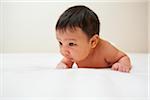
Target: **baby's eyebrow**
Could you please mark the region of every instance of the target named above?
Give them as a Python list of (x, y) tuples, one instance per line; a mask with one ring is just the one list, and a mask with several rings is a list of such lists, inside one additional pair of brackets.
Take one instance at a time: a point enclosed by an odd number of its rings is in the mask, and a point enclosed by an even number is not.
[(75, 39), (64, 39), (67, 41), (78, 41)]
[[(65, 39), (65, 41), (78, 41), (75, 39)], [(55, 38), (59, 41), (61, 41), (61, 39), (57, 37)]]

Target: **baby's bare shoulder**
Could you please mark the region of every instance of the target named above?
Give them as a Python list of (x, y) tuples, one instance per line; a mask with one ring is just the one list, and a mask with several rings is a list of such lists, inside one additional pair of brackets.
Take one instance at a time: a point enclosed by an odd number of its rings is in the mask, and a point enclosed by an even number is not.
[(104, 54), (105, 53), (109, 53), (110, 51), (110, 53), (117, 52), (119, 50), (109, 42), (105, 40), (102, 40), (101, 44), (101, 48)]
[(102, 43), (102, 49), (101, 47), (102, 51), (102, 52), (104, 56), (106, 59), (113, 58), (115, 55), (116, 57), (116, 55), (119, 51), (116, 47), (109, 42), (105, 40), (104, 39)]
[(103, 44), (103, 54), (105, 55), (103, 55), (106, 61), (110, 62), (114, 62), (121, 58), (121, 57), (127, 55), (121, 51), (109, 42), (108, 41), (104, 41)]

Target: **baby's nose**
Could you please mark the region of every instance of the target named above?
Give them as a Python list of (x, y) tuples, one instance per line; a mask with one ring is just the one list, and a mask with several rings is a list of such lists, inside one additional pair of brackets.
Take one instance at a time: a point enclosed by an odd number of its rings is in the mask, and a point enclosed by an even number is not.
[(64, 56), (68, 56), (69, 54), (69, 50), (67, 48), (63, 47), (62, 46), (61, 51), (62, 55)]

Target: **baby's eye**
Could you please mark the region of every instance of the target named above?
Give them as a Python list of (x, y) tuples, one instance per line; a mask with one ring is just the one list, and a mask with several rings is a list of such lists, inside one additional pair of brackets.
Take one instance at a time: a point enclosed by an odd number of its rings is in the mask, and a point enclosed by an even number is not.
[(69, 46), (75, 46), (77, 44), (71, 43), (69, 43)]
[(62, 44), (60, 41), (59, 43), (60, 47)]

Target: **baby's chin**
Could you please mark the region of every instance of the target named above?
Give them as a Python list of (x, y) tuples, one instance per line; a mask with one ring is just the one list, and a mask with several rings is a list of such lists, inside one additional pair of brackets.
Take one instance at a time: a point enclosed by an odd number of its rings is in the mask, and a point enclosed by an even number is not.
[(72, 63), (73, 62), (77, 63), (82, 61), (83, 60), (76, 59), (72, 59)]
[(70, 61), (74, 62), (78, 62), (79, 61), (73, 58), (70, 58)]
[(64, 57), (67, 58), (69, 61), (74, 62), (74, 59), (70, 57)]
[(70, 57), (67, 57), (70, 61), (75, 62), (75, 63), (83, 61), (85, 59), (78, 59)]

